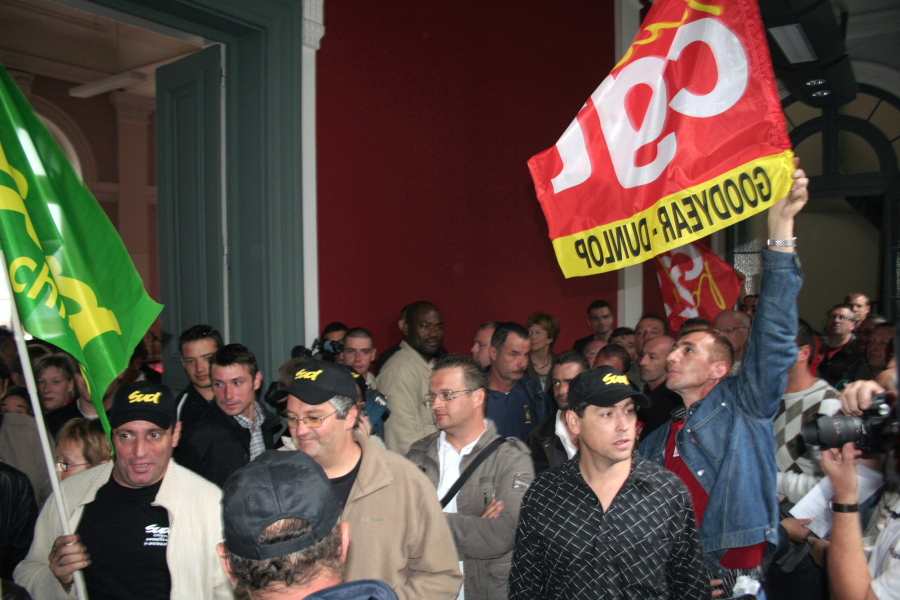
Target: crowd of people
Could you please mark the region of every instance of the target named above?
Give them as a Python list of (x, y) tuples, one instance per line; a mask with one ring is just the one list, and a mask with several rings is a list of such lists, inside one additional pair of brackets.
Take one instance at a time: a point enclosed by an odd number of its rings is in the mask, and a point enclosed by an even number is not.
[[(852, 444), (822, 451), (804, 442), (802, 425), (819, 415), (862, 415), (885, 389), (896, 389), (893, 323), (872, 313), (869, 298), (855, 292), (829, 310), (822, 333), (798, 317), (796, 300), (802, 282), (793, 219), (807, 201), (807, 178), (798, 169), (790, 195), (769, 210), (769, 248), (763, 251), (760, 290), (713, 320), (693, 319), (671, 332), (666, 318), (647, 313), (633, 326), (616, 323), (611, 304), (599, 299), (586, 309), (591, 332), (568, 351), (554, 351), (561, 330), (554, 316), (538, 311), (523, 324), (493, 320), (477, 328), (469, 355), (451, 354), (444, 349), (441, 311), (430, 301), (404, 306), (398, 323), (404, 340), (381, 354), (367, 329), (331, 323), (311, 350), (298, 346), (268, 387), (252, 351), (205, 324), (189, 328), (177, 339), (188, 387), (176, 394), (161, 383), (142, 346), (102, 400), (113, 431), (107, 439), (77, 364), (69, 355), (35, 343), (29, 348), (43, 414), (33, 415), (11, 333), (0, 329), (0, 549), (2, 591), (42, 600), (74, 597), (77, 574), (94, 600), (137, 598), (385, 599), (758, 598), (900, 598), (900, 500), (894, 456), (859, 456)], [(834, 529), (830, 537), (790, 511), (829, 477)], [(55, 443), (57, 472), (72, 534), (64, 534), (41, 455), (35, 418), (43, 420)], [(856, 464), (885, 477), (878, 493), (859, 499)]]

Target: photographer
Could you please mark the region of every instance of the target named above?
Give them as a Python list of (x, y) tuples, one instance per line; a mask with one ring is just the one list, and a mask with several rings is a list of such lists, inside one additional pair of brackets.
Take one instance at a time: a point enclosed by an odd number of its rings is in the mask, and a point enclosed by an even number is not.
[[(861, 453), (851, 442), (838, 449), (825, 450), (822, 454), (822, 465), (834, 488), (832, 506), (834, 513), (833, 528), (827, 554), (827, 566), (833, 598), (839, 600), (900, 599), (900, 495), (895, 484), (889, 483), (864, 539), (860, 520), (857, 495), (858, 479), (856, 468), (857, 458)], [(849, 415), (859, 415), (871, 406), (872, 398), (885, 390), (875, 381), (859, 381), (849, 385), (842, 395), (842, 411)], [(819, 540), (814, 547), (814, 554), (821, 554), (827, 544)], [(897, 470), (896, 450), (891, 455), (889, 470)], [(889, 399), (894, 402), (897, 396), (893, 394)]]

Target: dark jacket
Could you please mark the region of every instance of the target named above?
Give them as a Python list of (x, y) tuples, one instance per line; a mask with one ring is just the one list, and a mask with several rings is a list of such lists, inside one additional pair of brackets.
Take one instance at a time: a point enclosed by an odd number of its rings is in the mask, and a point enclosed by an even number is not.
[(187, 387), (177, 396), (178, 408), (178, 421), (183, 423), (183, 431), (187, 431), (208, 411), (210, 406), (214, 401), (206, 400), (197, 390), (194, 385), (189, 383)]
[(652, 432), (669, 421), (672, 411), (684, 406), (682, 397), (675, 392), (668, 389), (664, 381), (652, 391), (646, 383), (643, 387), (643, 391), (650, 399), (651, 403), (650, 407), (639, 407), (638, 411), (639, 417), (644, 424), (639, 436), (639, 440), (645, 439)]
[[(226, 415), (213, 400), (208, 411), (191, 427), (183, 432), (181, 441), (176, 450), (175, 458), (178, 463), (221, 487), (232, 473), (250, 462), (250, 447), (251, 435), (250, 430), (241, 426), (234, 417)], [(263, 402), (257, 402), (262, 409), (265, 418), (262, 425), (262, 431), (266, 449), (273, 449), (281, 445), (280, 436), (286, 429), (277, 414)]]
[(33, 539), (35, 523), (38, 515), (38, 509), (30, 481), (24, 473), (5, 463), (0, 462), (0, 578), (11, 580), (15, 568), (26, 555)]
[(534, 464), (535, 475), (539, 475), (545, 471), (568, 459), (564, 447), (555, 432), (557, 415), (556, 412), (537, 425), (533, 431), (526, 436), (525, 443), (531, 452)]
[(523, 376), (514, 385), (508, 394), (495, 390), (489, 390), (487, 418), (493, 421), (500, 435), (504, 437), (516, 437), (523, 441), (532, 430), (539, 423), (554, 413), (550, 400), (541, 388), (539, 384), (529, 377)]
[(834, 387), (844, 378), (850, 368), (860, 359), (860, 355), (856, 354), (854, 350), (856, 342), (856, 336), (852, 334), (850, 340), (833, 355), (829, 358), (827, 354), (828, 348), (823, 348), (824, 358), (817, 371), (818, 377), (825, 380)]

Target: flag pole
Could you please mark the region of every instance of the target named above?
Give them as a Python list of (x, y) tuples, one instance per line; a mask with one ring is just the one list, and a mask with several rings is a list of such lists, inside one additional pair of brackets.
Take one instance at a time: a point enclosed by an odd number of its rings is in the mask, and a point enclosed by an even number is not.
[[(0, 249), (0, 262), (3, 266), (3, 277), (10, 299), (12, 323), (21, 364), (32, 406), (53, 493), (64, 535), (71, 535), (71, 530), (64, 498), (61, 493), (60, 482), (55, 469), (55, 455), (51, 448), (49, 438), (43, 416), (42, 406), (39, 400), (31, 363), (27, 350), (26, 342), (17, 304), (6, 267), (5, 253)], [(82, 571), (78, 570), (73, 573), (76, 592), (79, 600), (88, 600)]]

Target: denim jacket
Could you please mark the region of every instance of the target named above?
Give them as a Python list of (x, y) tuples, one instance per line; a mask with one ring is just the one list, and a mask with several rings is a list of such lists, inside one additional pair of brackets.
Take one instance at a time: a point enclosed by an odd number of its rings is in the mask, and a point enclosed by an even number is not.
[[(763, 272), (759, 299), (750, 337), (739, 374), (727, 377), (715, 386), (706, 397), (692, 405), (687, 411), (685, 424), (676, 437), (677, 450), (710, 497), (700, 532), (705, 562), (715, 576), (727, 571), (718, 562), (728, 549), (753, 545), (766, 541), (777, 546), (779, 517), (776, 495), (777, 485), (776, 447), (773, 424), (786, 384), (788, 369), (796, 362), (797, 350), (795, 343), (798, 319), (797, 298), (803, 280), (797, 254), (766, 251), (762, 252)], [(663, 467), (667, 442), (672, 420), (649, 435), (640, 445), (639, 454)]]

